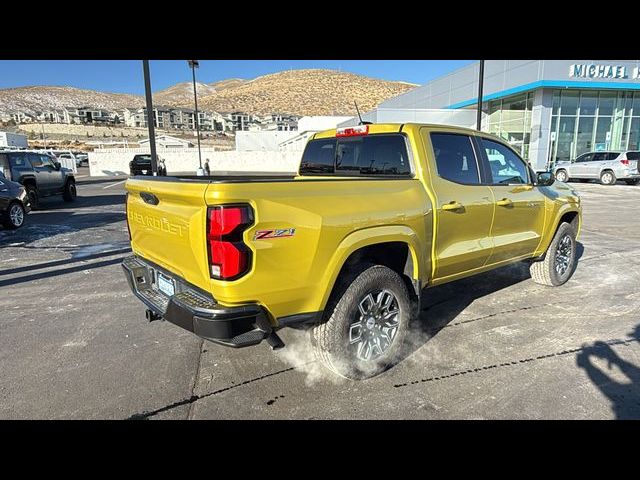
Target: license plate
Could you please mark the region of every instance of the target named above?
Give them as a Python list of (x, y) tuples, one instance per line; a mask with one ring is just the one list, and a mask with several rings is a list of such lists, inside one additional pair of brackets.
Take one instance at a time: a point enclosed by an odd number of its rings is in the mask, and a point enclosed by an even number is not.
[(157, 275), (157, 285), (159, 290), (166, 295), (170, 297), (174, 295), (175, 289), (174, 281), (171, 279), (158, 272)]

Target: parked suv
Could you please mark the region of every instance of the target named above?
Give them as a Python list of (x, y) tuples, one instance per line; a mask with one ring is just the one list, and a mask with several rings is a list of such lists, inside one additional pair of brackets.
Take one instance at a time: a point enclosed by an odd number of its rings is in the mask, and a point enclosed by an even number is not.
[(0, 171), (4, 171), (5, 175), (8, 179), (21, 184), (25, 187), (29, 200), (32, 209), (37, 209), (41, 197), (53, 195), (62, 195), (64, 200), (68, 202), (75, 200), (76, 196), (75, 176), (70, 169), (64, 168), (48, 154), (28, 151), (2, 151), (0, 155)]
[(640, 164), (638, 161), (640, 158), (640, 151), (630, 151), (618, 152), (606, 151), (604, 152), (588, 152), (581, 155), (571, 162), (558, 162), (555, 167), (554, 172), (557, 180), (564, 182), (574, 179), (586, 180), (593, 179), (599, 179), (602, 184), (609, 185), (615, 184), (617, 180), (622, 180), (631, 186), (640, 183)]
[(6, 229), (16, 229), (20, 227), (24, 224), (25, 216), (29, 211), (29, 207), (28, 200), (25, 188), (21, 185), (15, 182), (8, 180), (4, 175), (0, 170), (0, 221)]

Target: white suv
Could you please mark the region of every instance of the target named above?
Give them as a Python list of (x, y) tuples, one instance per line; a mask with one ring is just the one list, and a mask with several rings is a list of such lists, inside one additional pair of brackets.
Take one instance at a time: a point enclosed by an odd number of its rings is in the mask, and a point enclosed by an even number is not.
[(556, 179), (562, 182), (566, 182), (572, 179), (578, 179), (582, 180), (597, 179), (603, 184), (607, 185), (611, 185), (615, 184), (617, 180), (622, 180), (631, 185), (637, 185), (640, 181), (640, 151), (631, 151), (617, 152), (605, 151), (603, 152), (591, 152), (585, 153), (579, 156), (572, 162), (559, 162), (555, 165), (554, 172)]

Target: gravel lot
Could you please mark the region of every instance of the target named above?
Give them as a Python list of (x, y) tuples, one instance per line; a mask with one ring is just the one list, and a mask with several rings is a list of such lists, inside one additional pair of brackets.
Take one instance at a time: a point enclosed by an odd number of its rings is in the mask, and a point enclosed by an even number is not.
[(640, 418), (640, 266), (637, 206), (640, 202), (640, 187), (573, 183), (584, 201), (584, 224), (577, 272), (565, 286), (553, 289), (532, 283), (526, 267), (510, 267), (425, 291), (420, 327), (422, 334), (405, 360), (381, 376), (361, 383), (337, 380), (311, 359), (301, 332), (285, 331), (282, 336), (288, 348), (275, 353), (265, 344), (237, 351), (205, 342), (166, 322), (146, 323), (142, 304), (130, 293), (119, 263), (129, 252), (122, 181), (83, 178), (79, 179), (77, 203), (69, 205), (56, 198), (45, 200), (46, 210), (29, 213), (26, 226), (17, 232), (0, 230), (0, 361), (0, 418), (215, 419), (279, 418), (470, 419), (588, 419)]

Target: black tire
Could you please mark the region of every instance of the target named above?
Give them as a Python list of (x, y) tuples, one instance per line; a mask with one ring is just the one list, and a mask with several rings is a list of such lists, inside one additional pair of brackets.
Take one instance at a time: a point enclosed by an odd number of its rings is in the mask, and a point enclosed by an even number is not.
[[(576, 247), (576, 235), (574, 227), (570, 223), (563, 222), (558, 229), (542, 260), (534, 261), (530, 267), (530, 271), (533, 281), (539, 284), (549, 286), (559, 286), (567, 282), (573, 274), (577, 266)], [(567, 236), (570, 243), (571, 249), (566, 270), (562, 274), (556, 268), (556, 257), (559, 248), (559, 244), (563, 241)]]
[(77, 194), (75, 182), (74, 180), (69, 179), (66, 183), (64, 188), (63, 195), (63, 200), (67, 202), (71, 202), (75, 201)]
[[(330, 370), (343, 377), (354, 380), (366, 379), (382, 373), (397, 361), (403, 350), (404, 341), (414, 311), (407, 286), (399, 274), (385, 266), (366, 264), (340, 278), (335, 292), (328, 304), (325, 314), (329, 319), (315, 326), (310, 333), (311, 342), (316, 358)], [(388, 292), (395, 298), (389, 302), (389, 309), (398, 309), (397, 316), (393, 316), (394, 327), (390, 328), (381, 326), (385, 320), (369, 317), (366, 324), (362, 317), (360, 307), (370, 293), (372, 299), (382, 294), (382, 304)], [(362, 350), (368, 351), (372, 358), (368, 360), (359, 358), (361, 344), (367, 344), (365, 339), (374, 332), (382, 332), (384, 327), (388, 329), (383, 334), (392, 339), (387, 347), (374, 359), (373, 348), (364, 346)], [(358, 338), (363, 340), (350, 345), (350, 338), (360, 323)], [(375, 325), (369, 326), (369, 322)]]
[(605, 171), (601, 172), (600, 178), (600, 182), (604, 185), (614, 185), (616, 182), (616, 177), (613, 171), (609, 170), (603, 170)]
[(640, 179), (628, 179), (624, 180), (627, 185), (637, 185), (640, 183)]
[[(24, 223), (26, 215), (23, 205), (19, 202), (15, 201), (9, 205), (9, 207), (6, 212), (5, 218), (3, 222), (3, 226), (8, 229), (16, 229), (22, 227)], [(17, 212), (17, 215), (13, 214)]]
[(25, 188), (29, 201), (30, 207), (33, 211), (39, 209), (39, 196), (38, 191), (36, 187), (32, 185), (26, 185)]
[(569, 177), (567, 171), (563, 169), (559, 169), (561, 170), (556, 171), (555, 177), (557, 178), (555, 179), (561, 182), (567, 182), (569, 181)]

